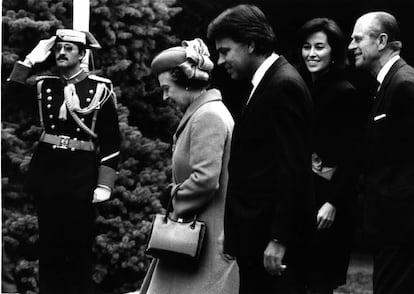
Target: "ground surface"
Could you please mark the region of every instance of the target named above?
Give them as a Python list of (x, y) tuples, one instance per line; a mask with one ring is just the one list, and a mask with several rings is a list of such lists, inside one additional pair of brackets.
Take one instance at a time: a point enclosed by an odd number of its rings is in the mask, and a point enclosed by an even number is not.
[(372, 294), (372, 260), (366, 255), (354, 254), (351, 259), (351, 262), (348, 271), (348, 275), (347, 284), (337, 289), (334, 293), (337, 294)]
[[(350, 266), (349, 265), (347, 284), (338, 288), (333, 294), (372, 294), (372, 261), (368, 255), (358, 254), (354, 254), (351, 259)], [(130, 294), (139, 294), (140, 291), (127, 293)]]

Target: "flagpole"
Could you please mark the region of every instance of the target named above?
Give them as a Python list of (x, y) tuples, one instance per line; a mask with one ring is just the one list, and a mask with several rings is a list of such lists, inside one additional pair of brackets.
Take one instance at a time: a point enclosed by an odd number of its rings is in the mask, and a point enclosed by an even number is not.
[[(90, 15), (90, 0), (73, 0), (73, 29), (83, 31), (88, 31), (89, 33)], [(90, 50), (88, 49), (87, 48), (85, 56), (82, 61), (81, 64), (81, 68), (82, 68), (87, 72), (89, 72), (89, 62)]]

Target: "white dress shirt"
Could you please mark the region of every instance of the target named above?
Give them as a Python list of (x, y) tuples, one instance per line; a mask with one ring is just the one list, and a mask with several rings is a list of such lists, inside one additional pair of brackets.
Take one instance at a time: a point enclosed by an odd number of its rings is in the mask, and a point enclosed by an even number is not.
[(399, 57), (401, 56), (397, 55), (393, 57), (388, 61), (387, 61), (385, 65), (382, 67), (377, 76), (377, 80), (379, 83), (379, 85), (377, 91), (378, 92), (384, 80), (386, 75), (389, 71), (394, 63), (398, 61), (401, 58)]
[(246, 105), (248, 104), (252, 96), (258, 85), (267, 71), (272, 65), (279, 57), (279, 55), (275, 53), (273, 53), (267, 58), (266, 58), (256, 71), (251, 81), (253, 88), (246, 103)]

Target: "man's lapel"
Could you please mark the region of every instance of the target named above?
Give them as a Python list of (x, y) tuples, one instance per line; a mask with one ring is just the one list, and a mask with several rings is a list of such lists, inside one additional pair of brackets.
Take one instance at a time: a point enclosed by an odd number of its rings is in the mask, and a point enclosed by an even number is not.
[(406, 65), (406, 63), (401, 57), (398, 61), (393, 64), (389, 71), (386, 75), (375, 96), (375, 100), (372, 108), (371, 115), (368, 125), (368, 130), (372, 130), (374, 123), (378, 118), (388, 114), (384, 113), (388, 110), (386, 106), (390, 102), (385, 99), (392, 99), (392, 97), (388, 97), (386, 98), (385, 94), (387, 89), (390, 85), (392, 78), (395, 74), (402, 66)]
[(259, 83), (248, 103), (248, 104), (244, 106), (242, 113), (242, 116), (252, 108), (255, 103), (259, 100), (266, 88), (270, 80), (275, 73), (277, 71), (284, 65), (288, 62), (286, 60), (283, 56), (279, 56), (279, 57), (270, 67), (266, 72), (262, 79)]
[(376, 104), (380, 105), (384, 97), (386, 90), (390, 84), (391, 80), (394, 75), (400, 68), (406, 64), (406, 62), (401, 58), (395, 62), (392, 66), (389, 71), (386, 75), (384, 79), (384, 80), (380, 86), (379, 90), (377, 93), (376, 98), (377, 102)]

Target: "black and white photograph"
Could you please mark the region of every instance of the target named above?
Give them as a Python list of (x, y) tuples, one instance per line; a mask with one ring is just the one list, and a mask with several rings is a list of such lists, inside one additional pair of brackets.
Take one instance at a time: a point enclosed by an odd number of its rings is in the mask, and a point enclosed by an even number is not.
[(1, 293), (20, 294), (414, 294), (414, 2), (410, 0), (248, 0), (2, 0), (1, 63)]

